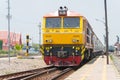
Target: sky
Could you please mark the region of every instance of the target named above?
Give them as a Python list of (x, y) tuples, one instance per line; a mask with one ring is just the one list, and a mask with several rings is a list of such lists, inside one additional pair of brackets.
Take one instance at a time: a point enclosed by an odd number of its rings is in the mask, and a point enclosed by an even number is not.
[[(18, 33), (21, 33), (22, 35), (23, 42), (27, 42), (25, 40), (27, 34), (29, 34), (32, 39), (32, 42), (37, 43), (39, 43), (39, 27), (38, 27), (42, 21), (42, 17), (46, 14), (50, 12), (53, 12), (57, 10), (61, 6), (67, 6), (70, 11), (74, 11), (77, 12), (86, 17), (93, 29), (93, 30), (101, 41), (102, 42), (104, 43), (104, 39), (103, 35), (105, 35), (105, 31), (104, 18), (105, 20), (104, 13), (104, 0), (10, 0), (10, 10), (11, 18), (10, 31)], [(108, 22), (109, 40), (109, 44), (112, 45), (114, 45), (117, 40), (117, 39), (116, 35), (120, 36), (120, 30), (119, 23), (120, 15), (120, 10), (117, 9), (120, 8), (120, 0), (107, 0), (107, 4)], [(7, 0), (0, 0), (0, 30), (8, 30), (7, 18), (6, 17), (8, 13), (7, 8), (8, 7)], [(95, 20), (98, 19), (99, 21)]]

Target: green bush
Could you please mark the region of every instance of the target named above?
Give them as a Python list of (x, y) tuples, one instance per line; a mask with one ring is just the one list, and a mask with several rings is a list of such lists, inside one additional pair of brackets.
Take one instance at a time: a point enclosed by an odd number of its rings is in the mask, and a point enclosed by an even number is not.
[(8, 51), (2, 50), (0, 50), (0, 54), (8, 54)]
[[(8, 54), (8, 51), (4, 50), (0, 50), (0, 57), (1, 57), (5, 56), (4, 57), (8, 56), (9, 52)], [(11, 50), (10, 52), (10, 56), (15, 56), (16, 54), (14, 50)]]

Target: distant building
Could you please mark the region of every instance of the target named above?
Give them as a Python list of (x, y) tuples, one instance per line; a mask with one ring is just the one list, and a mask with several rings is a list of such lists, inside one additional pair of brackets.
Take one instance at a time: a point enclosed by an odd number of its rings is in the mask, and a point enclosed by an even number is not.
[[(10, 32), (10, 45), (11, 49), (17, 44), (21, 45), (22, 43), (21, 34), (20, 33)], [(0, 31), (0, 40), (4, 41), (3, 42), (2, 49), (4, 50), (8, 50), (8, 31)]]

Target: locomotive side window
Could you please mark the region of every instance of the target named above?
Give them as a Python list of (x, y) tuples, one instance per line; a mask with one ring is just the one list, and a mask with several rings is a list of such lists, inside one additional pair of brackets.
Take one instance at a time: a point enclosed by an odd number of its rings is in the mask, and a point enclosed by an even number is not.
[(90, 35), (90, 32), (88, 28), (87, 29), (87, 34)]
[(87, 43), (90, 43), (90, 31), (88, 27), (86, 33), (87, 31)]
[(87, 40), (87, 44), (88, 43), (92, 44), (92, 32), (90, 27), (91, 27), (89, 23), (87, 23), (86, 25), (87, 29), (86, 27)]
[(90, 39), (87, 35), (87, 43), (90, 43)]
[(80, 24), (80, 18), (74, 17), (66, 17), (62, 20), (64, 20), (63, 26), (65, 27), (63, 28), (79, 28)]
[(61, 18), (46, 18), (46, 28), (60, 28), (61, 26)]

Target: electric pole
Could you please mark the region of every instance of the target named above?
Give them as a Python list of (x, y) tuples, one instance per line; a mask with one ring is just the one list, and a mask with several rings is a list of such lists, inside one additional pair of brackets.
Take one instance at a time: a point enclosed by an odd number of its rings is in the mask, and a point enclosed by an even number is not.
[(8, 0), (8, 13), (7, 17), (8, 21), (8, 53), (9, 63), (10, 65), (10, 17), (11, 19), (10, 10), (10, 0)]
[(39, 52), (40, 54), (40, 50), (41, 40), (41, 24), (40, 22), (38, 26), (39, 28)]
[(109, 40), (107, 39), (109, 39), (108, 36), (108, 28), (107, 15), (107, 2), (108, 1), (104, 0), (104, 4), (105, 12), (105, 20), (106, 32), (106, 52), (107, 60), (107, 64), (109, 64), (109, 58), (108, 47), (109, 43), (108, 45)]

